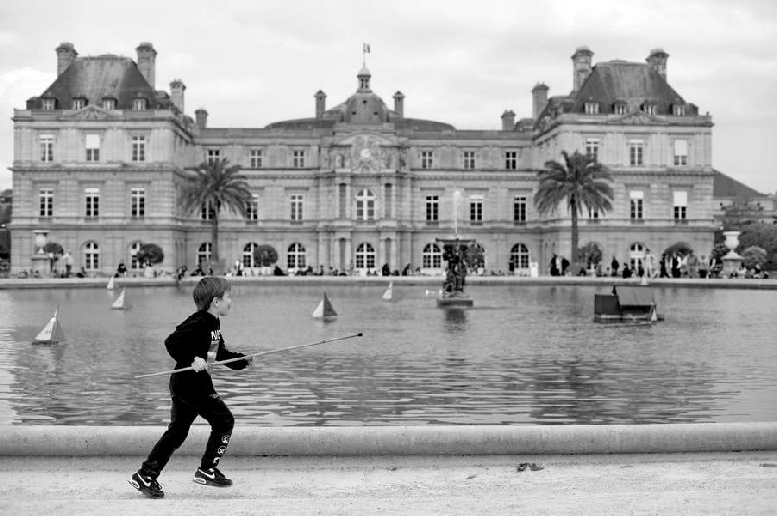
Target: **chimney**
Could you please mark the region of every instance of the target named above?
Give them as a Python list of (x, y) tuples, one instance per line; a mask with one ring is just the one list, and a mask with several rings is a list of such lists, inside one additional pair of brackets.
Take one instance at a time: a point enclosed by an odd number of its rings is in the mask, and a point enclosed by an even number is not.
[(394, 100), (394, 110), (400, 118), (404, 118), (404, 100), (405, 96), (403, 95), (401, 91), (397, 91), (393, 96)]
[(651, 49), (650, 55), (646, 59), (647, 64), (666, 80), (667, 76), (666, 66), (669, 55), (661, 48)]
[(514, 129), (515, 121), (515, 113), (511, 110), (505, 110), (501, 116), (502, 124), (502, 131), (511, 131)]
[(136, 49), (138, 57), (137, 60), (138, 69), (149, 84), (155, 91), (155, 61), (157, 53), (152, 44), (147, 42), (142, 42)]
[(591, 59), (593, 55), (593, 52), (585, 46), (577, 47), (575, 54), (570, 57), (573, 61), (573, 84), (574, 86), (573, 93), (579, 91), (585, 81), (591, 73)]
[(184, 83), (180, 79), (176, 79), (170, 82), (170, 95), (172, 103), (177, 107), (182, 114), (184, 113), (184, 94), (186, 87)]
[(207, 128), (207, 122), (208, 114), (207, 110), (203, 109), (196, 109), (195, 112), (195, 119), (196, 125), (199, 129), (203, 129)]
[(326, 94), (320, 90), (314, 95), (315, 99), (315, 118), (322, 118), (324, 113), (326, 109)]
[(74, 61), (78, 55), (72, 43), (67, 42), (63, 42), (56, 48), (57, 58), (57, 76), (61, 75), (70, 65)]
[(548, 94), (549, 87), (543, 83), (539, 83), (532, 88), (532, 94), (533, 104), (532, 109), (533, 119), (536, 121), (547, 104)]

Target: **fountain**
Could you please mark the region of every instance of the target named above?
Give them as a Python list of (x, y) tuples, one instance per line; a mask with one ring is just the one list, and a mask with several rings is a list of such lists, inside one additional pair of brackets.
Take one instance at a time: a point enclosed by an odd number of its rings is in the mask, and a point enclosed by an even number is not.
[(723, 277), (732, 277), (734, 273), (738, 271), (741, 267), (743, 258), (734, 251), (739, 246), (738, 235), (741, 233), (738, 231), (724, 231), (725, 240), (725, 244), (729, 252), (724, 256), (722, 258), (723, 265), (721, 273)]

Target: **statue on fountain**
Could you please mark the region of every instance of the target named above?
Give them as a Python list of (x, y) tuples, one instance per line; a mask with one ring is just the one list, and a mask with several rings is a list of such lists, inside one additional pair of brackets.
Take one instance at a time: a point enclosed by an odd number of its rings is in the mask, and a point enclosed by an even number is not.
[(442, 292), (437, 301), (438, 306), (453, 307), (473, 306), (473, 301), (464, 291), (466, 277), (469, 268), (474, 268), (482, 265), (482, 254), (474, 239), (462, 239), (458, 237), (446, 239), (437, 238), (436, 241), (443, 244), (443, 261), (447, 262)]

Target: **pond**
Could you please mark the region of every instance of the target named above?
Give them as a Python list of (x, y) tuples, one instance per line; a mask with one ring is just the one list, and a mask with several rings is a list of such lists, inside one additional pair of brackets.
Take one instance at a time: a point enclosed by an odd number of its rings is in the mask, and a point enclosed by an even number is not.
[[(651, 325), (608, 325), (593, 322), (594, 293), (607, 291), (610, 287), (579, 285), (509, 285), (468, 287), (476, 306), (466, 310), (440, 310), (422, 285), (394, 285), (394, 302), (381, 301), (384, 285), (239, 284), (233, 287), (233, 311), (221, 321), (228, 348), (248, 353), (305, 344), (362, 332), (364, 336), (262, 357), (255, 367), (241, 372), (217, 367), (213, 381), (239, 422), (268, 426), (333, 425), (527, 424), (618, 424), (777, 421), (777, 348), (775, 344), (777, 291), (656, 286), (655, 296), (666, 321)], [(134, 376), (173, 368), (174, 364), (164, 349), (163, 340), (194, 309), (190, 285), (179, 287), (128, 287), (126, 310), (110, 310), (115, 293), (101, 289), (0, 290), (0, 424), (127, 425), (166, 424), (169, 420), (168, 375), (141, 379)], [(59, 305), (66, 342), (55, 345), (31, 345), (32, 340)], [(325, 290), (339, 316), (329, 323), (310, 317)]]

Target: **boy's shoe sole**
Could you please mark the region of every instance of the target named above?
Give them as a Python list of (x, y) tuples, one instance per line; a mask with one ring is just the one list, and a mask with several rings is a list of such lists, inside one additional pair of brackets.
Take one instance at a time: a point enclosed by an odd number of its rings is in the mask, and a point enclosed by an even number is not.
[(152, 498), (164, 498), (164, 491), (154, 491), (141, 485), (134, 477), (137, 475), (133, 475), (133, 476), (128, 482), (133, 488), (139, 491), (147, 497)]

